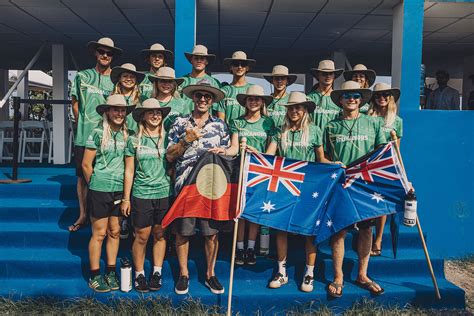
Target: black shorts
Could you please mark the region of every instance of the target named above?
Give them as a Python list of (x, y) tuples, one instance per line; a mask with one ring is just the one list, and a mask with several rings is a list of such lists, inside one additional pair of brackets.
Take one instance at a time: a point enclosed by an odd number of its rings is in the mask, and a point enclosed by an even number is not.
[(87, 195), (87, 209), (89, 213), (92, 218), (100, 219), (113, 216), (117, 216), (117, 217), (121, 215), (120, 209), (121, 201), (123, 197), (123, 192), (104, 192), (96, 191), (89, 189)]
[(366, 219), (368, 220), (361, 221), (350, 226), (349, 228), (356, 228), (356, 227), (360, 229), (366, 229), (376, 225), (376, 219), (378, 218), (372, 218), (370, 219)]
[(168, 197), (160, 199), (143, 199), (132, 196), (131, 201), (131, 205), (132, 209), (131, 214), (131, 218), (133, 227), (139, 229), (156, 225), (160, 225), (169, 208), (170, 204), (170, 198)]
[(173, 223), (173, 233), (177, 233), (183, 236), (188, 237), (195, 235), (198, 229), (200, 231), (201, 235), (206, 236), (212, 236), (216, 234), (221, 230), (222, 222), (217, 221), (209, 219), (199, 218), (177, 218)]
[(76, 176), (81, 178), (85, 180), (84, 175), (82, 169), (82, 161), (84, 156), (85, 148), (84, 146), (74, 146), (74, 159), (76, 167)]

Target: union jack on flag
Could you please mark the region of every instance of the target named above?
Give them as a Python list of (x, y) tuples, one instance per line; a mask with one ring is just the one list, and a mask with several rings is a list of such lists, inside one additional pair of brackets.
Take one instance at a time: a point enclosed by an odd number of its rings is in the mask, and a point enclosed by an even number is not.
[(279, 184), (283, 184), (293, 196), (300, 196), (301, 192), (299, 188), (294, 183), (302, 183), (306, 173), (295, 171), (307, 165), (309, 163), (305, 161), (291, 161), (290, 163), (286, 163), (286, 159), (284, 157), (274, 156), (264, 156), (258, 153), (254, 153), (253, 156), (256, 160), (250, 160), (248, 167), (248, 172), (257, 175), (257, 176), (253, 178), (247, 183), (247, 187), (253, 187), (268, 180), (268, 191), (274, 192), (278, 192)]

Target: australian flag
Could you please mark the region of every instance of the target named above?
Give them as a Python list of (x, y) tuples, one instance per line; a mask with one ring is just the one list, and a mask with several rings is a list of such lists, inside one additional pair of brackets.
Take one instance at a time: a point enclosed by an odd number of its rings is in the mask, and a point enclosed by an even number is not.
[(337, 164), (326, 164), (295, 160), (277, 156), (266, 155), (257, 153), (248, 154), (247, 152), (243, 176), (241, 209), (243, 210), (241, 217), (253, 222), (280, 230), (311, 236), (315, 235), (318, 229), (317, 222), (336, 186), (342, 187), (345, 178), (343, 168)]

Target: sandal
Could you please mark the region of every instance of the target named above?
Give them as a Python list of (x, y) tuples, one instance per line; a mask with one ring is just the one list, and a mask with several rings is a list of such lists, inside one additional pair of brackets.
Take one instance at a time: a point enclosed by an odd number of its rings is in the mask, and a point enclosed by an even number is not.
[(370, 256), (375, 257), (381, 256), (381, 249), (375, 249), (373, 248), (370, 253)]
[(86, 223), (74, 223), (74, 224), (68, 227), (68, 231), (71, 232), (75, 232), (83, 228), (88, 224)]
[[(355, 284), (359, 287), (368, 291), (373, 295), (378, 296), (383, 294), (384, 292), (384, 290), (380, 285), (373, 281), (365, 282), (361, 282), (357, 280), (356, 279)], [(380, 290), (376, 290), (376, 286), (380, 287)]]
[[(342, 297), (344, 285), (344, 283), (340, 283), (332, 282), (326, 286), (326, 290), (328, 295), (334, 298), (338, 298)], [(337, 290), (334, 292), (330, 291), (330, 286), (331, 286)], [(341, 289), (340, 293), (338, 295), (338, 289)]]

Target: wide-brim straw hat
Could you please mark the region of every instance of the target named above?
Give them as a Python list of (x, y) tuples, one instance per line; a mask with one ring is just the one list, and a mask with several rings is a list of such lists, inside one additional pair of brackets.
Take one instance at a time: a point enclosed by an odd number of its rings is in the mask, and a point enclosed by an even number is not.
[(249, 66), (252, 66), (256, 64), (256, 60), (247, 58), (247, 54), (245, 52), (241, 51), (236, 51), (233, 53), (231, 58), (224, 58), (223, 62), (225, 66), (229, 66), (233, 61), (242, 61), (248, 63)]
[(316, 105), (313, 101), (309, 100), (308, 99), (306, 95), (302, 92), (296, 91), (291, 91), (288, 100), (287, 104), (283, 104), (285, 107), (297, 105), (301, 105), (306, 107), (308, 113), (311, 113), (315, 111)]
[(175, 71), (173, 68), (169, 67), (161, 67), (155, 75), (150, 75), (147, 77), (151, 80), (149, 81), (155, 82), (159, 80), (174, 80), (177, 86), (181, 85), (184, 81), (184, 78), (176, 78), (175, 75)]
[(375, 71), (371, 69), (366, 69), (368, 68), (364, 65), (362, 64), (358, 64), (354, 66), (352, 70), (348, 70), (343, 72), (343, 75), (346, 81), (352, 80), (353, 75), (356, 73), (363, 73), (365, 76), (367, 80), (369, 87), (373, 85), (375, 81), (376, 77), (376, 73)]
[(277, 65), (273, 67), (271, 75), (263, 75), (263, 76), (268, 82), (273, 83), (273, 78), (276, 77), (288, 77), (288, 81), (287, 86), (288, 86), (294, 83), (297, 79), (297, 75), (293, 74), (289, 74), (289, 70), (286, 66), (282, 65)]
[(341, 88), (337, 90), (333, 90), (330, 95), (333, 102), (340, 107), (342, 107), (340, 103), (340, 98), (344, 93), (349, 92), (357, 92), (361, 94), (362, 98), (359, 107), (363, 106), (365, 104), (370, 100), (372, 96), (372, 92), (370, 89), (362, 88), (360, 87), (360, 83), (350, 80), (345, 82), (341, 85)]
[(250, 96), (255, 97), (261, 97), (264, 101), (265, 105), (269, 105), (273, 101), (273, 97), (270, 95), (265, 95), (264, 90), (261, 86), (257, 85), (250, 85), (252, 86), (248, 87), (246, 93), (242, 94), (237, 94), (236, 98), (239, 104), (243, 106), (247, 105), (246, 104), (246, 98)]
[(104, 38), (101, 38), (97, 41), (92, 41), (88, 42), (87, 47), (90, 51), (94, 51), (99, 47), (101, 46), (109, 48), (113, 50), (114, 52), (114, 57), (119, 57), (122, 55), (123, 51), (121, 48), (115, 47), (114, 42), (111, 38), (106, 37), (102, 37)]
[(135, 65), (134, 65), (130, 63), (126, 63), (119, 66), (113, 67), (111, 73), (110, 78), (114, 85), (118, 82), (119, 82), (121, 74), (124, 73), (131, 73), (135, 75), (136, 77), (137, 84), (141, 83), (145, 77), (146, 76), (142, 73), (137, 71)]
[(107, 99), (105, 104), (101, 104), (96, 107), (96, 111), (101, 117), (105, 111), (109, 108), (113, 106), (116, 107), (125, 107), (127, 112), (127, 115), (132, 112), (135, 107), (135, 105), (128, 105), (126, 100), (124, 96), (119, 94), (113, 94), (115, 95), (110, 95)]
[(165, 56), (165, 61), (169, 63), (172, 61), (174, 55), (173, 52), (165, 48), (162, 44), (158, 43), (154, 43), (156, 44), (151, 45), (149, 49), (144, 49), (141, 51), (141, 55), (143, 58), (147, 58), (151, 53), (161, 53)]
[(216, 57), (217, 56), (213, 54), (209, 54), (208, 51), (207, 47), (203, 45), (195, 45), (192, 52), (185, 52), (184, 54), (188, 61), (191, 62), (191, 59), (193, 55), (206, 57), (208, 61), (208, 63), (210, 63), (214, 61)]
[(215, 103), (219, 102), (224, 99), (225, 95), (223, 91), (211, 85), (207, 79), (203, 79), (193, 85), (189, 85), (183, 88), (182, 91), (185, 95), (192, 99), (194, 92), (200, 91), (207, 92), (211, 93), (214, 97), (213, 103)]
[(321, 72), (326, 72), (326, 73), (330, 72), (334, 72), (335, 76), (334, 80), (335, 79), (336, 79), (342, 74), (344, 70), (342, 69), (336, 69), (335, 66), (334, 61), (330, 60), (323, 60), (321, 61), (320, 61), (317, 68), (312, 68), (310, 69), (311, 73), (314, 77), (317, 77), (318, 73)]
[(163, 120), (169, 114), (171, 110), (171, 107), (161, 107), (159, 101), (154, 98), (150, 98), (144, 101), (143, 101), (141, 106), (135, 107), (135, 109), (133, 109), (132, 115), (133, 119), (137, 122), (140, 122), (143, 118), (144, 111), (157, 109), (161, 111)]
[(385, 83), (378, 83), (373, 87), (372, 100), (375, 98), (375, 94), (379, 92), (389, 92), (393, 95), (395, 103), (396, 102), (397, 102), (401, 94), (400, 89), (396, 88), (393, 88), (389, 85)]

